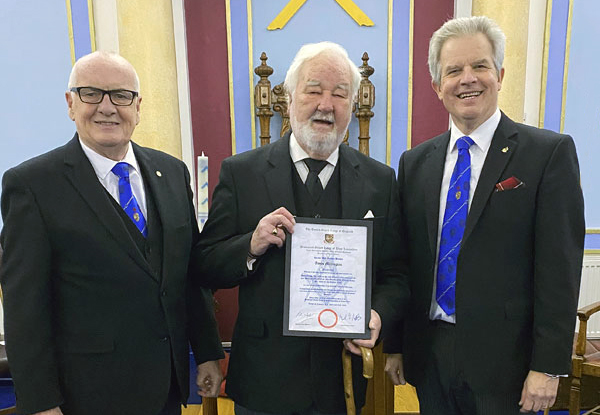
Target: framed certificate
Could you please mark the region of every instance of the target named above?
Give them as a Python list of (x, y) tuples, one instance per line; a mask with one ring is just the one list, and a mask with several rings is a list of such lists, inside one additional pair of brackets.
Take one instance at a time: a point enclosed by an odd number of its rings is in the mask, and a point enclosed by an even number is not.
[(301, 336), (345, 338), (370, 338), (369, 324), (371, 303), (372, 251), (372, 221), (366, 220), (323, 219), (297, 217), (293, 234), (287, 235), (286, 246), (286, 262), (283, 334), (289, 336)]

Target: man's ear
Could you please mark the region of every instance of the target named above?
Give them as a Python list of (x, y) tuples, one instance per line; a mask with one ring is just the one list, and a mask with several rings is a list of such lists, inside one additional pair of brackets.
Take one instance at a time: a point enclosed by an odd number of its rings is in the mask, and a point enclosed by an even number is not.
[(138, 96), (136, 106), (136, 125), (138, 125), (140, 121), (141, 117), (140, 116), (140, 105), (142, 100), (142, 96)]
[(440, 85), (439, 85), (434, 81), (432, 79), (431, 84), (432, 88), (437, 95), (439, 100), (442, 100), (442, 94)]
[(73, 100), (72, 93), (68, 91), (66, 92), (65, 93), (65, 97), (68, 107), (68, 115), (70, 119), (74, 121), (74, 112), (72, 107), (73, 103)]
[(506, 69), (502, 68), (501, 69), (499, 73), (498, 80), (498, 91), (502, 90), (501, 89), (503, 78), (504, 78), (505, 70)]

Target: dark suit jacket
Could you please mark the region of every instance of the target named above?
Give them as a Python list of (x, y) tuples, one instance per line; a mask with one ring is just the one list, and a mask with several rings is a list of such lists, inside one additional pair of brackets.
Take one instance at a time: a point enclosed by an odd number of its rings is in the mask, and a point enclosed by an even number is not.
[[(576, 152), (572, 137), (515, 123), (503, 114), (494, 135), (474, 194), (458, 259), (456, 290), (456, 348), (447, 352), (455, 354), (458, 364), (473, 387), (481, 391), (520, 390), (529, 369), (555, 374), (568, 374), (583, 254), (584, 228), (583, 203)], [(403, 230), (401, 234), (410, 241), (407, 255), (410, 266), (411, 300), (405, 323), (403, 350), (407, 380), (418, 386), (424, 362), (430, 354), (427, 330), (431, 302), (437, 239), (440, 191), (444, 163), (450, 134), (446, 132), (403, 154), (398, 169)], [(517, 189), (495, 192), (495, 184), (512, 176), (519, 178), (525, 185)], [(399, 331), (384, 343), (386, 352), (400, 352)], [(392, 309), (385, 311), (384, 323), (394, 314)]]
[[(322, 412), (345, 412), (341, 367), (342, 339), (287, 337), (282, 336), (283, 317), (285, 249), (270, 248), (255, 266), (253, 273), (247, 271), (246, 259), (253, 231), (261, 218), (281, 206), (286, 207), (292, 214), (296, 213), (292, 182), (293, 165), (289, 153), (289, 135), (270, 145), (226, 159), (222, 163), (219, 183), (215, 190), (208, 220), (201, 235), (199, 247), (199, 274), (206, 285), (215, 289), (239, 285), (239, 313), (233, 337), (231, 358), (228, 371), (227, 392), (236, 402), (247, 408), (268, 412), (291, 412), (306, 409), (313, 401)], [(341, 189), (342, 219), (362, 219), (369, 209), (374, 213), (374, 262), (378, 281), (407, 286), (401, 274), (395, 248), (399, 244), (395, 230), (398, 217), (398, 208), (395, 177), (392, 169), (359, 153), (345, 145), (340, 145), (339, 161)], [(361, 406), (364, 402), (364, 382), (360, 381), (361, 366), (357, 360), (354, 365), (357, 402)], [(379, 299), (376, 285), (374, 298)]]
[(162, 272), (154, 272), (135, 244), (122, 219), (96, 175), (76, 136), (69, 143), (7, 171), (3, 178), (2, 211), (4, 222), (1, 238), (4, 256), (0, 275), (4, 297), (6, 345), (20, 413), (32, 413), (61, 405), (65, 414), (140, 414), (157, 413), (165, 402), (171, 381), (172, 364), (183, 400), (188, 396), (189, 338), (198, 363), (219, 358), (222, 352), (216, 331), (212, 307), (201, 294), (195, 298), (193, 318), (188, 327), (186, 307), (187, 275), (190, 252), (199, 236), (191, 198), (188, 173), (183, 163), (161, 152), (132, 145), (144, 178), (146, 190), (152, 192), (163, 230)]

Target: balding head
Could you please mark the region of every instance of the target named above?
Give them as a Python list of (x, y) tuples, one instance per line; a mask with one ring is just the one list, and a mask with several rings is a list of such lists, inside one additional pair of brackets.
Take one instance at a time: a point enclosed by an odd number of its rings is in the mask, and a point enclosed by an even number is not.
[(84, 86), (82, 85), (78, 85), (78, 79), (80, 72), (97, 71), (99, 66), (111, 65), (116, 70), (121, 70), (132, 73), (134, 77), (134, 83), (131, 89), (139, 93), (139, 78), (135, 69), (125, 58), (113, 52), (97, 51), (84, 56), (77, 60), (70, 73), (68, 84), (68, 89), (78, 86)]

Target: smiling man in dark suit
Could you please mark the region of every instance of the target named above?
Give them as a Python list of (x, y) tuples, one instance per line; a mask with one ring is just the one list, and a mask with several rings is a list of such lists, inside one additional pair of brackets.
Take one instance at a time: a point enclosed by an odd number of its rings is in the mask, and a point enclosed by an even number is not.
[[(328, 42), (302, 46), (288, 70), (285, 82), (290, 101), (289, 109), (292, 133), (274, 143), (223, 161), (209, 216), (201, 236), (199, 271), (205, 284), (216, 289), (239, 285), (239, 313), (234, 332), (226, 393), (236, 401), (236, 415), (282, 414), (289, 415), (343, 414), (345, 410), (341, 357), (342, 339), (283, 336), (285, 257), (286, 232), (294, 232), (294, 216), (355, 219), (371, 217), (374, 223), (374, 273), (376, 279), (373, 309), (378, 307), (378, 284), (395, 281), (406, 289), (400, 270), (396, 249), (399, 245), (396, 229), (398, 210), (396, 179), (392, 169), (341, 143), (350, 121), (352, 104), (358, 89), (360, 74), (341, 46)], [(364, 404), (365, 380), (360, 376), (361, 364), (357, 359), (354, 368), (355, 395), (358, 409)], [(371, 325), (375, 339), (380, 327)]]
[(191, 293), (188, 272), (190, 253), (199, 235), (193, 207), (187, 169), (182, 162), (164, 153), (139, 146), (129, 141), (138, 122), (141, 99), (137, 74), (131, 64), (116, 54), (95, 52), (78, 60), (72, 71), (66, 96), (69, 116), (75, 123), (78, 134), (67, 144), (7, 171), (3, 177), (2, 210), (4, 225), (0, 240), (5, 252), (0, 275), (4, 296), (6, 348), (15, 387), (19, 413), (90, 415), (124, 414), (155, 415), (179, 414), (188, 397), (189, 351), (190, 342), (198, 365), (198, 379), (203, 395), (216, 395), (221, 379), (217, 359), (223, 357), (210, 300), (202, 291)]
[[(395, 383), (404, 383), (404, 378), (416, 386), (422, 414), (505, 414), (534, 411), (549, 407), (555, 400), (559, 376), (568, 375), (582, 261), (584, 233), (583, 203), (575, 145), (571, 137), (513, 122), (498, 109), (497, 102), (504, 74), (503, 61), (505, 37), (500, 28), (488, 17), (451, 19), (435, 32), (430, 42), (429, 63), (433, 88), (451, 116), (452, 123), (449, 131), (404, 153), (399, 164), (398, 177), (402, 215), (402, 235), (408, 242), (408, 260), (412, 300), (404, 325), (404, 340), (401, 328), (384, 342), (386, 352), (395, 353), (389, 357), (386, 369)], [(394, 319), (394, 310), (380, 310), (384, 327)]]

